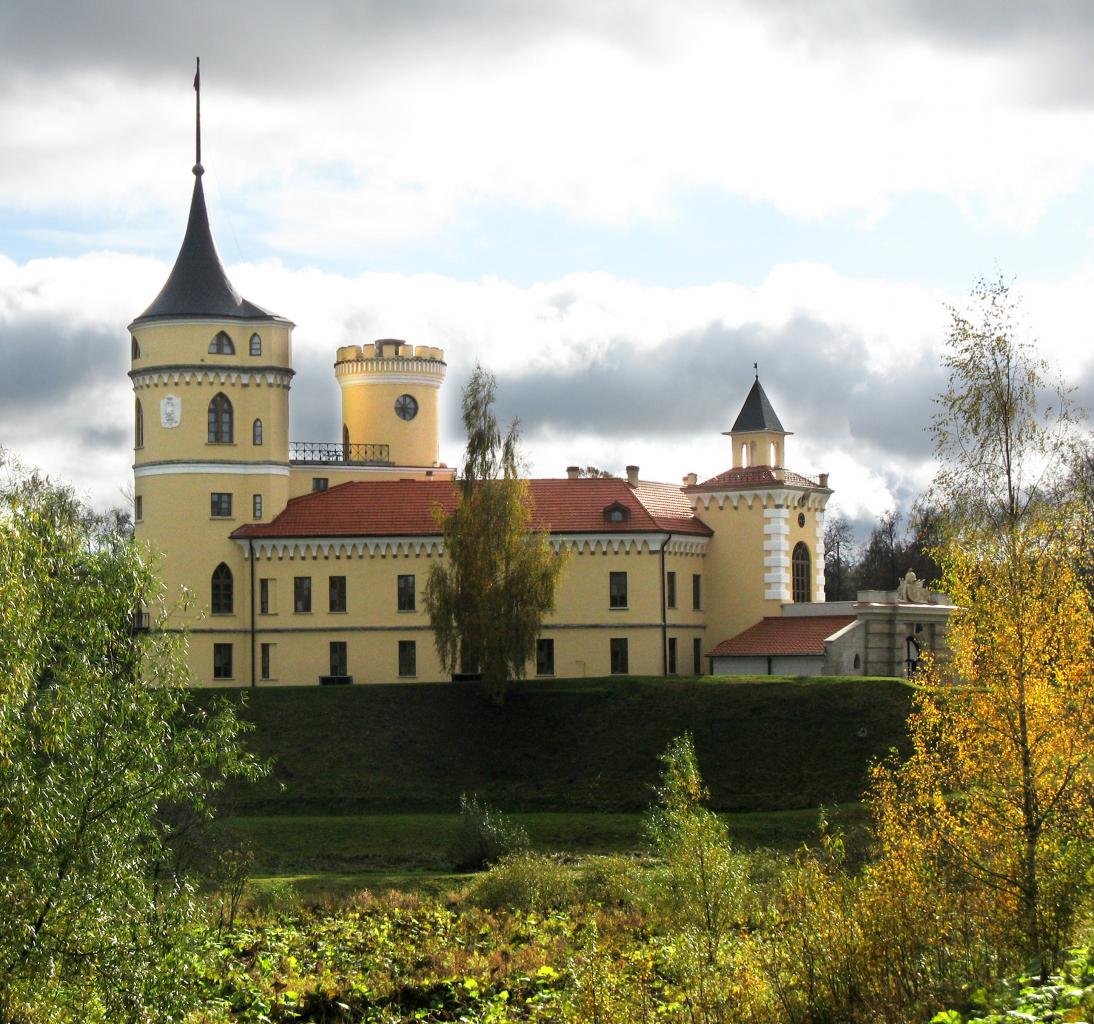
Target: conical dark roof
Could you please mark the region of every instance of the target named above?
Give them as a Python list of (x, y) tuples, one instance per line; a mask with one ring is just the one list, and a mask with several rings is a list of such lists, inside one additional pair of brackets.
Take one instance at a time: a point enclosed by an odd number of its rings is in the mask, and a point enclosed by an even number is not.
[(757, 377), (732, 428), (731, 433), (751, 431), (765, 431), (787, 433), (780, 422)]
[(274, 314), (242, 298), (230, 283), (220, 259), (211, 233), (202, 184), (202, 170), (200, 164), (195, 167), (196, 178), (187, 227), (179, 253), (169, 277), (153, 303), (135, 320), (136, 324), (173, 318), (202, 317), (247, 320), (269, 320)]

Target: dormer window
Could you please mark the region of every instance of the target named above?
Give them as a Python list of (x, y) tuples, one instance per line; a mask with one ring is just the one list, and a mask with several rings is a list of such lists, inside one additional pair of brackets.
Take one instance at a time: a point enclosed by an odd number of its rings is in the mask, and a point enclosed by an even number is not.
[(607, 523), (618, 524), (627, 522), (630, 517), (630, 511), (626, 506), (618, 502), (611, 504), (604, 509), (604, 517)]
[(214, 337), (210, 343), (208, 352), (211, 354), (222, 354), (235, 355), (234, 345), (229, 335), (225, 331), (220, 331)]

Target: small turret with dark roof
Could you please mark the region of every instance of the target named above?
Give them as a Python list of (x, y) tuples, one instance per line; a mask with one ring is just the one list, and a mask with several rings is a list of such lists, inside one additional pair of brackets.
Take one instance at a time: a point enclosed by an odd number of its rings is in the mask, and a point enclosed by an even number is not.
[(732, 428), (731, 433), (751, 431), (782, 432), (786, 433), (761, 385), (757, 376), (749, 393)]

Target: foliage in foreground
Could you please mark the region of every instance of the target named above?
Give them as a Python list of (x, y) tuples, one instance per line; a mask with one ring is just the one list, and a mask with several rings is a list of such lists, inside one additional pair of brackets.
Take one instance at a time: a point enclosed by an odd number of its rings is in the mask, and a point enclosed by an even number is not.
[(197, 904), (177, 826), (206, 818), (214, 792), (226, 776), (254, 775), (255, 765), (238, 745), (238, 722), (228, 710), (196, 712), (188, 706), (177, 642), (161, 634), (143, 635), (134, 630), (134, 612), (155, 594), (154, 574), (130, 542), (100, 526), (67, 491), (15, 473), (0, 491), (0, 906), (0, 1018), (3, 1022), (172, 1020), (193, 1000), (186, 969), (192, 951)]

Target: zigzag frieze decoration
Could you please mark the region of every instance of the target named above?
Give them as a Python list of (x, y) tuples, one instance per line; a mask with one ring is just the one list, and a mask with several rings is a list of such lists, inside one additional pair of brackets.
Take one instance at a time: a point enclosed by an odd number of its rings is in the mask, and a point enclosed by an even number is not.
[(290, 389), (292, 374), (273, 371), (252, 371), (248, 372), (209, 370), (192, 371), (188, 370), (158, 371), (144, 371), (133, 377), (133, 385), (135, 389), (145, 389), (161, 385), (206, 385), (218, 386), (228, 383), (244, 386), (263, 386)]
[[(443, 539), (439, 537), (417, 537), (413, 538), (362, 538), (349, 540), (317, 538), (260, 538), (252, 542), (256, 560), (305, 560), (354, 558), (440, 556), (444, 551)], [(652, 542), (648, 536), (570, 537), (552, 536), (551, 543), (556, 551), (565, 550), (576, 554), (615, 553), (658, 553), (661, 544)], [(707, 537), (673, 539), (666, 549), (669, 553), (702, 556), (706, 551)], [(249, 557), (249, 547), (247, 539), (237, 539), (245, 558)], [(657, 541), (661, 535), (654, 535)]]
[[(331, 539), (273, 539), (263, 538), (252, 542), (256, 560), (316, 560), (388, 557), (414, 557), (422, 555), (429, 557), (443, 553), (443, 541), (439, 538), (366, 538), (349, 540)], [(249, 556), (250, 549), (246, 539), (236, 539), (246, 560)]]

